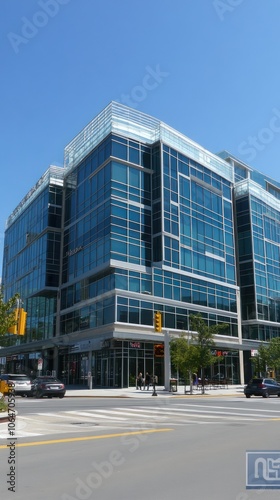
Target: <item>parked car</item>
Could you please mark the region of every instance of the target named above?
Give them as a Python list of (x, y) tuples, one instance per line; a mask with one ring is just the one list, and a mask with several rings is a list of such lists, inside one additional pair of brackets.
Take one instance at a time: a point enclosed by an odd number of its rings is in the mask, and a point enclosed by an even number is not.
[(244, 389), (244, 393), (247, 398), (250, 398), (252, 395), (257, 396), (261, 396), (265, 398), (269, 397), (271, 395), (276, 395), (280, 398), (280, 385), (275, 379), (271, 378), (265, 378), (259, 377), (261, 378), (254, 378), (250, 380), (250, 381)]
[(15, 395), (20, 395), (23, 397), (31, 396), (31, 379), (25, 374), (0, 374), (0, 392), (5, 395), (9, 393), (9, 386)]
[(31, 391), (33, 396), (39, 398), (46, 396), (50, 398), (55, 397), (63, 398), (66, 392), (65, 386), (60, 380), (55, 377), (51, 376), (40, 376), (32, 381), (31, 387)]

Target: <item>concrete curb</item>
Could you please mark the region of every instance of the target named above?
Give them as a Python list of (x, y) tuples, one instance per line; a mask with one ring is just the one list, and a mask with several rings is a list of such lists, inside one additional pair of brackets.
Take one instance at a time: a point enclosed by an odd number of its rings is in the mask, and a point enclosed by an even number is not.
[[(87, 390), (83, 389), (79, 390), (74, 390), (68, 389), (66, 392), (65, 397), (78, 398), (114, 398), (118, 399), (121, 398), (138, 399), (136, 400), (149, 398), (154, 395), (152, 391), (142, 391), (141, 393), (128, 389), (112, 391), (113, 390)], [(177, 398), (181, 397), (188, 398), (196, 398), (200, 396), (215, 397), (244, 397), (243, 389), (239, 388), (234, 390), (209, 390), (202, 394), (199, 390), (198, 392), (194, 391), (192, 394), (188, 392), (184, 393), (183, 391), (171, 392), (160, 389), (156, 391), (156, 396), (163, 398)]]
[(10, 415), (8, 411), (4, 411), (6, 412), (0, 412), (0, 423), (7, 422), (11, 419), (10, 418), (12, 415), (16, 418), (18, 414), (18, 412), (16, 411)]
[(8, 412), (0, 412), (0, 423), (8, 422), (9, 418), (8, 416)]

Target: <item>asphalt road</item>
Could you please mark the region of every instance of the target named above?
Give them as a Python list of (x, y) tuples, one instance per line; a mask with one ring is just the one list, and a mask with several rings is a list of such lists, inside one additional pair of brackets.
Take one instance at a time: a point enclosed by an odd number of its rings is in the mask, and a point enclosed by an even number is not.
[(245, 500), (254, 499), (273, 500), (279, 497), (279, 491), (246, 490), (245, 477), (246, 473), (245, 458), (246, 450), (279, 450), (280, 398), (260, 399), (233, 398), (169, 398), (164, 400), (98, 399), (85, 398), (57, 400), (16, 400), (20, 420), (26, 424), (26, 432), (33, 426), (42, 433), (19, 438), (15, 457), (16, 493), (7, 490), (6, 478), (9, 468), (8, 462), (9, 450), (3, 437), (0, 448), (1, 478), (1, 499), (32, 500), (81, 500), (85, 499), (112, 500)]

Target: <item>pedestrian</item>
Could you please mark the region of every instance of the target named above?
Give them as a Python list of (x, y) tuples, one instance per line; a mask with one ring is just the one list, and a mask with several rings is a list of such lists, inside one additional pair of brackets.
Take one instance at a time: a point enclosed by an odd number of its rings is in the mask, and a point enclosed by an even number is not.
[(193, 373), (193, 377), (192, 375), (193, 381), (193, 385), (197, 387), (198, 387), (198, 377), (196, 373)]
[[(147, 386), (147, 390), (149, 390), (149, 387), (151, 383), (151, 377), (148, 372), (146, 372), (145, 381), (145, 386)], [(145, 387), (144, 388), (145, 390)]]
[(137, 379), (137, 383), (136, 387), (137, 391), (139, 389), (141, 390), (143, 383), (143, 377), (142, 372), (139, 372)]

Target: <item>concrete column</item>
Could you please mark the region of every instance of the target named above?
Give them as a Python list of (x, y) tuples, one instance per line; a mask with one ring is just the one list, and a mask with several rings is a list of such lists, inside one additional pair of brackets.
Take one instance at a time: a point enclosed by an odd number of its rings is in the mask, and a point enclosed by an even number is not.
[(241, 349), (239, 352), (240, 374), (240, 382), (243, 386), (245, 384), (244, 377), (244, 361), (243, 352)]
[[(242, 345), (243, 341), (242, 336), (242, 331), (241, 310), (241, 301), (240, 292), (238, 289), (236, 292), (237, 308), (238, 328), (238, 340), (240, 345)], [(244, 366), (243, 351), (239, 349), (239, 353), (240, 373), (240, 380), (241, 384), (244, 384)]]
[(88, 383), (88, 387), (91, 391), (92, 387), (92, 351), (89, 351), (88, 354), (88, 372), (89, 378)]
[(170, 340), (169, 331), (166, 331), (164, 335), (164, 382), (165, 390), (169, 392), (170, 386), (169, 388), (170, 383), (171, 373), (170, 352), (170, 344), (169, 346)]
[(53, 351), (53, 370), (55, 371), (56, 375), (57, 377), (58, 375), (58, 361), (59, 351), (58, 346), (54, 346)]

